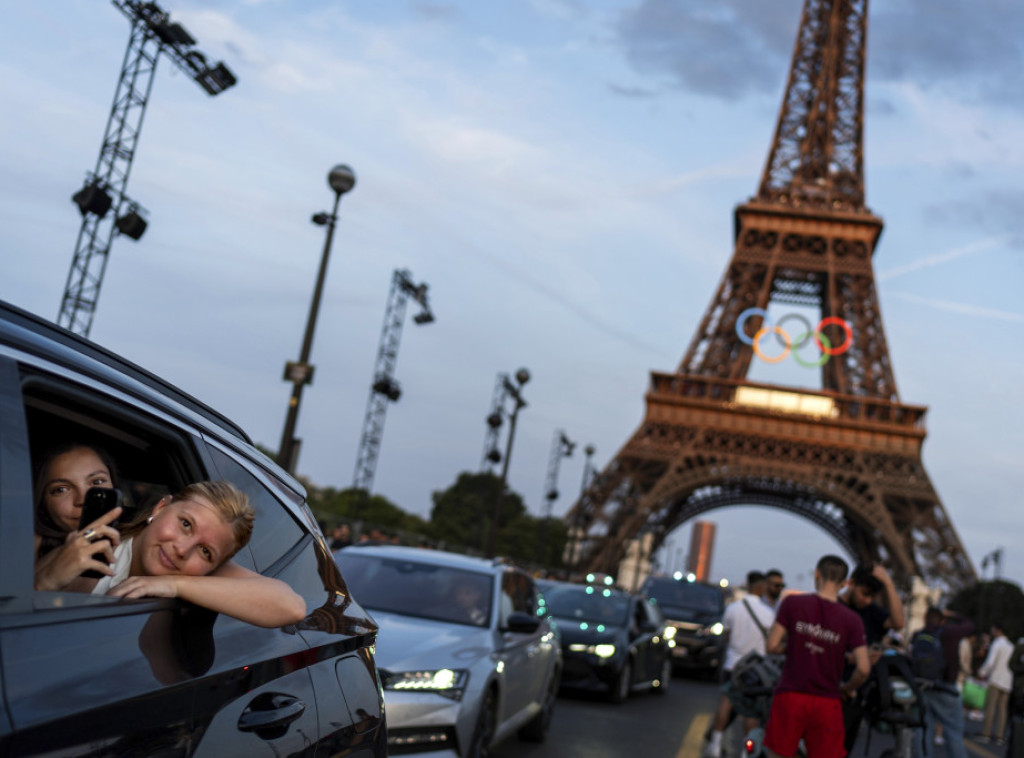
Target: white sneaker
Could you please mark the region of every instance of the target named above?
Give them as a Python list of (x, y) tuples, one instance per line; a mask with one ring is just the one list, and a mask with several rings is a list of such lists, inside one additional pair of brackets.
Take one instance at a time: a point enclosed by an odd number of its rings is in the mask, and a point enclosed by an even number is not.
[(702, 752), (702, 758), (721, 758), (721, 742), (716, 743), (712, 742), (708, 742), (705, 746)]
[(934, 743), (937, 745), (941, 745), (945, 744), (944, 736), (940, 735), (936, 735), (934, 739)]

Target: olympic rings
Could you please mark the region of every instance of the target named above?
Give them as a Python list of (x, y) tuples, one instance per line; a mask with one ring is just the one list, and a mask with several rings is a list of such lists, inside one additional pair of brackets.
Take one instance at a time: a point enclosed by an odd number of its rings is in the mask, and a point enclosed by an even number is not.
[[(796, 313), (785, 314), (776, 325), (763, 308), (752, 307), (744, 310), (738, 318), (735, 327), (738, 338), (745, 344), (751, 345), (756, 355), (762, 360), (769, 363), (779, 363), (792, 353), (794, 359), (802, 366), (811, 368), (823, 366), (832, 356), (843, 354), (849, 350), (853, 342), (853, 333), (851, 324), (838, 316), (824, 317), (812, 331), (806, 317)], [(761, 341), (767, 334), (775, 334), (776, 338), (783, 347), (783, 352), (776, 356), (766, 356), (761, 348)], [(820, 357), (814, 361), (805, 361), (796, 351), (812, 338), (820, 351)], [(781, 325), (788, 319), (795, 319), (803, 323), (806, 327), (794, 341)], [(824, 332), (827, 326), (840, 326), (846, 336), (841, 344), (834, 346)], [(748, 336), (744, 330), (746, 322), (753, 317), (760, 317), (763, 324), (753, 337)]]

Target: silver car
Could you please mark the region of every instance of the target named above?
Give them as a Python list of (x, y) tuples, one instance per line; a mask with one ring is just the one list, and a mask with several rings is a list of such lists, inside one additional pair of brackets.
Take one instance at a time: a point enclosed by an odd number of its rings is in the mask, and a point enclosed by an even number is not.
[(352, 594), (380, 625), (375, 656), (383, 685), (388, 725), (389, 755), (424, 754), (479, 758), (488, 755), (492, 746), (515, 733), (523, 740), (539, 742), (546, 738), (559, 686), (562, 664), (560, 643), (533, 579), (519, 569), (497, 562), (432, 550), (391, 546), (355, 546), (334, 553)]

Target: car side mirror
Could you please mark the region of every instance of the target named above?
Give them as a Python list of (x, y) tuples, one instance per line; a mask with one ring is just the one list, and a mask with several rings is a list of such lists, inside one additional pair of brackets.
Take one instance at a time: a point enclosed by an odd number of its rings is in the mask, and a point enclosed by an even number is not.
[(541, 619), (534, 615), (523, 612), (512, 612), (508, 617), (505, 626), (505, 630), (516, 633), (527, 634), (535, 632), (540, 627)]

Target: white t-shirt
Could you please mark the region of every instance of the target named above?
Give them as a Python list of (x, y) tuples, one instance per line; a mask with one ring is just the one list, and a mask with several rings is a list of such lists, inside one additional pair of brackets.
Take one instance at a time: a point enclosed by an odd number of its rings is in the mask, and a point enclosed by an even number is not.
[[(753, 651), (765, 655), (765, 634), (763, 634), (742, 600), (731, 602), (726, 608), (723, 617), (723, 626), (730, 631), (723, 667), (728, 672), (742, 656)], [(774, 621), (775, 611), (758, 597), (751, 595), (744, 599), (767, 633)]]
[(114, 551), (114, 576), (102, 576), (92, 591), (92, 594), (105, 594), (111, 589), (127, 579), (130, 571), (132, 559), (132, 537), (121, 541)]

